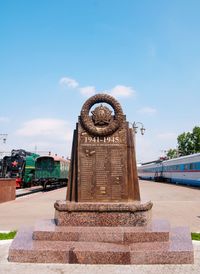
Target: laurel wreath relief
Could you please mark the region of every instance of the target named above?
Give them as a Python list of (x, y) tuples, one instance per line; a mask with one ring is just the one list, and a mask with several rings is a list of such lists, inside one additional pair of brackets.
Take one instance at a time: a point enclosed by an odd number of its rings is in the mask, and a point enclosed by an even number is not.
[[(107, 136), (113, 134), (122, 124), (124, 117), (124, 115), (121, 106), (117, 100), (111, 96), (107, 94), (98, 94), (89, 98), (84, 104), (81, 111), (81, 121), (83, 126), (86, 131), (92, 135), (97, 136)], [(103, 103), (103, 102), (108, 104), (111, 105), (114, 110), (114, 117), (108, 125), (104, 127), (101, 127), (95, 126), (90, 116), (89, 117), (89, 112), (92, 106), (97, 103)]]

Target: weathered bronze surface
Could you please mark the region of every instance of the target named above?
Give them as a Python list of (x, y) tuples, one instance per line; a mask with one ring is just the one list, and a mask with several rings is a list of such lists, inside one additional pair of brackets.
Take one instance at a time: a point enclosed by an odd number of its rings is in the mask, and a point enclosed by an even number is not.
[[(83, 106), (81, 111), (81, 115), (77, 124), (73, 139), (70, 173), (68, 185), (67, 200), (78, 202), (126, 202), (136, 200), (140, 200), (140, 195), (139, 191), (134, 146), (132, 129), (129, 129), (125, 116), (119, 103), (112, 97), (106, 94), (98, 94), (88, 99)], [(95, 108), (91, 110), (94, 104), (102, 103)], [(111, 106), (112, 109), (105, 105), (105, 103)]]

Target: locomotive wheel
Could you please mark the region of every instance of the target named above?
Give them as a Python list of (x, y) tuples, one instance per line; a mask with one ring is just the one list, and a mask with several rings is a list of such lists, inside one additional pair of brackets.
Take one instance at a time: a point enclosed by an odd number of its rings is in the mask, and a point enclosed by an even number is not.
[(47, 188), (47, 183), (45, 182), (42, 184), (43, 190), (46, 190)]

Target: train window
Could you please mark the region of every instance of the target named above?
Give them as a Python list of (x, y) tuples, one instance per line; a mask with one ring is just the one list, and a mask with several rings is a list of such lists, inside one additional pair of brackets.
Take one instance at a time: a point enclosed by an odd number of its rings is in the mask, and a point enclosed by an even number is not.
[(198, 170), (200, 169), (200, 164), (198, 163), (195, 164), (195, 169)]
[(184, 166), (184, 170), (189, 170), (189, 164), (185, 164)]

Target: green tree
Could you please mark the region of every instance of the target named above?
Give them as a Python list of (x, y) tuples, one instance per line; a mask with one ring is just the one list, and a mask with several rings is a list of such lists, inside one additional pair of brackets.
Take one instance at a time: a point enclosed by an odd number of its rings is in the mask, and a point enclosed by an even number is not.
[(196, 127), (198, 126), (194, 127), (192, 133), (192, 137), (194, 145), (194, 152), (196, 153), (200, 152), (200, 127)]
[(182, 156), (189, 155), (194, 153), (194, 146), (193, 142), (192, 133), (190, 132), (185, 132), (181, 134), (180, 134), (177, 139), (178, 143), (178, 151), (180, 156)]
[(195, 153), (199, 153), (200, 151), (200, 127), (196, 126), (195, 126), (192, 131), (193, 132), (184, 132), (177, 137), (178, 149), (172, 149), (168, 150), (167, 155), (170, 159), (178, 156), (182, 156), (189, 155)]
[(179, 155), (177, 155), (177, 150), (175, 149), (169, 149), (167, 152), (166, 156), (170, 159), (175, 158)]
[(191, 154), (200, 152), (200, 127), (196, 127), (198, 126), (194, 127), (192, 132), (185, 132), (179, 135), (177, 139), (178, 143), (178, 148), (179, 154), (180, 156), (189, 155)]

